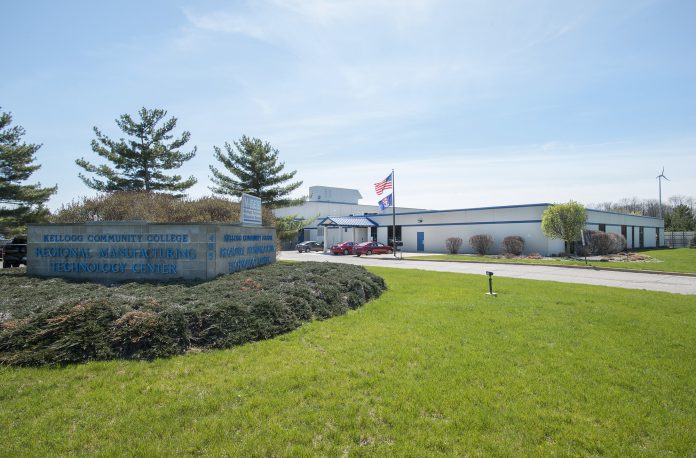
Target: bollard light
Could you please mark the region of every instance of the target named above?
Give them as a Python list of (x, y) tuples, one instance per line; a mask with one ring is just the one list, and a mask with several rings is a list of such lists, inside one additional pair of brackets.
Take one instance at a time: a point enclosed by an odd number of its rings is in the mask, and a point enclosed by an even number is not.
[(486, 271), (486, 275), (488, 276), (489, 282), (489, 292), (485, 294), (491, 296), (497, 296), (497, 295), (494, 291), (493, 293), (492, 282), (492, 278), (494, 274), (494, 273), (490, 271)]

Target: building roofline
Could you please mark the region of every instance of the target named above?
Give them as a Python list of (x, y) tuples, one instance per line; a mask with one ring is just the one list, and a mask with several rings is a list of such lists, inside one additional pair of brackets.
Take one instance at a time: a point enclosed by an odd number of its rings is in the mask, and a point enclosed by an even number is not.
[[(370, 206), (377, 207), (379, 206), (373, 205), (356, 203), (348, 202), (333, 201), (323, 200), (308, 200), (304, 202), (321, 203), (340, 204), (351, 205)], [(292, 208), (290, 207), (284, 207), (287, 208)]]
[(587, 208), (586, 211), (590, 211), (602, 213), (613, 214), (625, 216), (628, 216), (644, 218), (659, 220), (664, 220), (664, 218), (660, 218), (656, 217), (641, 215), (637, 215), (626, 213), (607, 211), (603, 210), (593, 209)]
[[(457, 212), (461, 211), (482, 210), (500, 209), (515, 208), (532, 207), (547, 206), (553, 205), (549, 203), (537, 203), (535, 204), (509, 205), (503, 206), (476, 207), (468, 208), (453, 209), (441, 210), (430, 210), (416, 211), (397, 213), (395, 214), (398, 215), (420, 214), (427, 213), (436, 213)], [(370, 215), (374, 217), (392, 216), (392, 213), (385, 213), (380, 215)]]
[[(323, 223), (327, 220), (331, 220), (334, 226), (346, 227), (350, 226), (355, 227), (374, 227), (379, 226), (379, 224), (366, 216), (327, 216), (322, 219), (317, 223), (317, 227), (322, 226), (329, 226)], [(374, 226), (356, 225), (346, 225), (336, 224), (336, 221), (334, 221), (334, 218), (343, 218), (347, 219), (351, 218), (360, 219), (364, 219), (370, 222)]]

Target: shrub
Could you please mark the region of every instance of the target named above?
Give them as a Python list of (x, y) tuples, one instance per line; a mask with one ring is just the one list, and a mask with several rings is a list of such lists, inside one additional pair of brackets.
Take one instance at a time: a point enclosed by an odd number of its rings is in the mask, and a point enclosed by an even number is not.
[(508, 236), (503, 239), (503, 244), (504, 252), (508, 254), (516, 255), (517, 256), (521, 255), (524, 249), (525, 241), (521, 236)]
[(485, 255), (489, 251), (493, 244), (494, 240), (492, 236), (487, 234), (480, 234), (469, 237), (469, 244), (477, 254), (481, 255)]
[[(239, 221), (240, 204), (222, 197), (182, 198), (177, 198), (168, 194), (149, 192), (121, 192), (102, 194), (95, 197), (84, 197), (63, 206), (51, 217), (51, 222), (58, 223), (84, 223), (94, 221), (108, 221), (141, 220), (156, 223), (181, 223), (186, 222), (203, 223), (207, 222), (230, 223), (235, 223)], [(264, 207), (262, 218), (265, 225), (272, 225), (274, 220), (273, 216), (270, 210)]]
[(576, 256), (584, 257), (585, 256), (591, 256), (592, 254), (592, 249), (590, 245), (583, 245), (582, 242), (575, 242), (575, 250)]
[(625, 251), (627, 243), (625, 238), (622, 234), (614, 233), (609, 233), (610, 245), (610, 253), (617, 253)]
[(598, 231), (590, 231), (591, 245), (591, 253), (598, 255), (604, 255), (621, 252), (626, 249), (626, 240), (623, 235), (615, 233), (609, 233)]
[(446, 248), (449, 254), (457, 254), (459, 251), (463, 242), (462, 238), (456, 237), (451, 237), (446, 239)]
[[(223, 348), (272, 337), (293, 330), (309, 320), (330, 318), (360, 306), (372, 298), (379, 296), (386, 287), (384, 280), (359, 266), (307, 262), (289, 265), (275, 264), (219, 277), (212, 281), (200, 283), (176, 282), (167, 284), (129, 283), (110, 287), (57, 279), (44, 279), (0, 273), (9, 288), (18, 292), (8, 301), (0, 300), (0, 365), (52, 365), (118, 358), (148, 360), (180, 354), (191, 348)], [(39, 296), (46, 301), (39, 307), (34, 305)]]
[(28, 318), (3, 322), (0, 328), (0, 363), (11, 365), (27, 365), (60, 364), (72, 362), (85, 362), (91, 359), (110, 359), (116, 356), (112, 348), (109, 336), (111, 324), (119, 317), (119, 310), (110, 302), (103, 300), (65, 303), (52, 308), (42, 310)]
[(609, 253), (611, 246), (611, 242), (609, 236), (606, 232), (596, 231), (590, 231), (591, 250), (594, 255), (605, 255)]

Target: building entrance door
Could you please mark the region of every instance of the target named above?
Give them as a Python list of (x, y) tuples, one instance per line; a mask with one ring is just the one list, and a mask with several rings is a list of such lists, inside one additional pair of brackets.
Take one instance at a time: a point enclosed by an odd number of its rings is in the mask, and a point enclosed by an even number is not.
[(424, 232), (417, 232), (417, 251), (422, 252), (424, 251)]

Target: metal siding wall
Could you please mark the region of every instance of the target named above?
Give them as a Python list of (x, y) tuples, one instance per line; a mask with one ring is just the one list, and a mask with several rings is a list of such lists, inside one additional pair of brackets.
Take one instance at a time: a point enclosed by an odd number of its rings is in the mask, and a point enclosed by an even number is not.
[(325, 249), (330, 249), (331, 245), (340, 243), (342, 241), (343, 232), (343, 228), (339, 227), (325, 227)]
[[(495, 243), (492, 252), (499, 253), (502, 240), (505, 236), (518, 235), (525, 239), (525, 253), (537, 252), (544, 255), (560, 253), (564, 252), (564, 241), (549, 239), (543, 235), (539, 222), (547, 205), (532, 205), (519, 207), (460, 210), (431, 212), (427, 211), (404, 214), (397, 214), (397, 225), (402, 226), (403, 251), (417, 251), (417, 232), (424, 232), (425, 238), (424, 243), (426, 252), (445, 253), (445, 240), (449, 237), (459, 237), (463, 239), (462, 253), (473, 252), (467, 242), (470, 236), (478, 234), (489, 234), (494, 237)], [(645, 246), (655, 246), (655, 230), (645, 226), (663, 227), (663, 221), (656, 218), (647, 218), (638, 216), (617, 214), (589, 210), (587, 229), (598, 230), (598, 224), (607, 224), (607, 232), (621, 233), (621, 225), (628, 225), (628, 247), (634, 242), (638, 246), (638, 226), (645, 227)], [(377, 240), (387, 244), (388, 227), (392, 225), (392, 215), (387, 213), (370, 217), (380, 225), (377, 230)], [(633, 235), (629, 229), (634, 226)], [(515, 221), (535, 221), (519, 223)], [(484, 222), (493, 224), (475, 224)], [(369, 239), (369, 229), (367, 233)]]
[(307, 241), (318, 241), (318, 233), (317, 229), (306, 229), (304, 230), (309, 232), (309, 238), (304, 239)]
[(639, 228), (638, 226), (634, 226), (633, 229), (633, 237), (634, 243), (633, 247), (635, 248), (639, 248), (640, 246), (640, 235)]
[[(385, 226), (381, 226), (377, 228), (377, 241), (387, 244), (388, 242), (388, 228)], [(403, 238), (403, 232), (402, 234), (402, 240)], [(368, 236), (369, 238), (369, 234), (368, 232)], [(406, 250), (405, 247), (404, 250)]]
[(647, 217), (634, 215), (622, 214), (617, 214), (592, 210), (588, 210), (587, 213), (589, 222), (597, 224), (616, 225), (640, 226), (647, 227), (664, 227), (664, 221), (658, 218)]
[(565, 242), (561, 240), (557, 239), (548, 239), (548, 248), (546, 252), (538, 252), (543, 255), (560, 254), (565, 254)]
[[(446, 253), (446, 239), (450, 237), (460, 237), (463, 241), (460, 253), (474, 253), (468, 242), (471, 236), (479, 234), (488, 234), (494, 237), (494, 245), (490, 254), (500, 253), (503, 238), (512, 235), (519, 235), (525, 239), (525, 246), (524, 253), (537, 252), (543, 254), (549, 254), (550, 245), (558, 249), (558, 244), (551, 245), (548, 240), (543, 234), (538, 223), (512, 223), (508, 224), (455, 225), (447, 226), (411, 226), (402, 228), (402, 239), (404, 243), (404, 251), (417, 251), (417, 232), (425, 232), (425, 252), (440, 253)], [(563, 251), (562, 241), (558, 251)]]
[(645, 229), (644, 227), (644, 247), (648, 248), (651, 247), (656, 247), (656, 232), (655, 228), (650, 228), (646, 227)]

